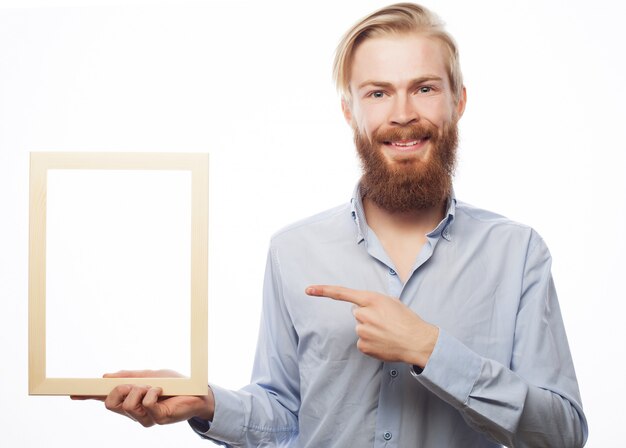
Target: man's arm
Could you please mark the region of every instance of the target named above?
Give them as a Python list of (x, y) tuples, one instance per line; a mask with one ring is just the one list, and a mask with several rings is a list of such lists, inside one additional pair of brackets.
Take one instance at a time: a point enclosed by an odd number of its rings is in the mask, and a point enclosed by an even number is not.
[(288, 445), (298, 433), (298, 413), (300, 406), (300, 398), (299, 369), (297, 355), (297, 337), (284, 299), (280, 265), (274, 251), (270, 249), (267, 262), (264, 283), (262, 317), (251, 384), (238, 391), (232, 391), (211, 385), (215, 400), (215, 412), (208, 431), (200, 434), (204, 437), (222, 441), (231, 446), (279, 446)]
[(511, 446), (534, 447), (544, 446), (569, 448), (583, 446), (587, 436), (587, 426), (581, 406), (577, 383), (550, 270), (550, 256), (542, 240), (534, 232), (529, 245), (523, 277), (524, 281), (515, 328), (510, 330), (516, 335), (509, 367), (479, 355), (443, 329), (436, 330), (397, 299), (366, 291), (357, 291), (335, 286), (313, 286), (306, 289), (307, 294), (355, 303), (354, 314), (357, 322), (358, 348), (364, 353), (384, 361), (401, 361), (415, 366), (416, 379), (437, 396), (459, 410), (469, 425), (500, 443)]

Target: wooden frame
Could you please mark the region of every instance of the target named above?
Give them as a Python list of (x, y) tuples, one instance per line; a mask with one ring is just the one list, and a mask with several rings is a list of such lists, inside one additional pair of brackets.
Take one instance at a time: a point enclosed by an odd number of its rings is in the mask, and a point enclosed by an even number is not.
[(180, 378), (144, 378), (140, 383), (162, 387), (165, 395), (203, 395), (207, 393), (208, 278), (208, 154), (193, 153), (42, 153), (31, 153), (30, 164), (29, 318), (29, 395), (77, 395), (98, 396), (107, 395), (115, 386), (138, 381), (124, 378), (48, 378), (46, 374), (46, 246), (47, 174), (49, 169), (78, 170), (186, 170), (191, 172), (191, 265), (190, 361), (190, 377)]

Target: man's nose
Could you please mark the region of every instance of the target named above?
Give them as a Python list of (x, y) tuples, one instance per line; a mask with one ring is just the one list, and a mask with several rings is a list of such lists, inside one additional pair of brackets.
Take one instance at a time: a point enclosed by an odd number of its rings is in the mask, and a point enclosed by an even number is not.
[(402, 94), (398, 94), (394, 99), (390, 118), (391, 124), (403, 126), (419, 121), (419, 114), (412, 98), (408, 95)]

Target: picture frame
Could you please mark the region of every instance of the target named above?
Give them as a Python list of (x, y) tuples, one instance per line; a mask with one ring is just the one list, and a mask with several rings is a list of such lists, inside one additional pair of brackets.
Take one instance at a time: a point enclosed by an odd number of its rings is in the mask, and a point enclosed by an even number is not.
[[(29, 395), (105, 396), (117, 385), (139, 382), (163, 389), (163, 395), (207, 395), (208, 307), (208, 153), (141, 153), (33, 152), (30, 156), (29, 274)], [(177, 278), (182, 278), (173, 290), (179, 287), (182, 293), (171, 294), (163, 300), (177, 300), (188, 310), (189, 328), (187, 347), (176, 347), (176, 351), (189, 353), (189, 375), (182, 377), (114, 378), (54, 375), (48, 372), (51, 362), (47, 328), (47, 316), (54, 312), (49, 290), (54, 283), (56, 296), (63, 295), (57, 292), (71, 289), (74, 278), (60, 275), (59, 279), (50, 279), (50, 272), (56, 272), (53, 265), (48, 265), (51, 248), (46, 246), (48, 240), (53, 241), (47, 219), (53, 215), (63, 223), (62, 212), (52, 213), (49, 194), (49, 178), (57, 178), (59, 173), (73, 179), (78, 172), (89, 177), (97, 175), (104, 176), (105, 194), (98, 197), (107, 197), (106, 190), (111, 183), (108, 176), (114, 175), (121, 179), (128, 179), (134, 176), (151, 176), (161, 173), (176, 181), (171, 185), (183, 185), (177, 190), (182, 200), (169, 198), (172, 204), (185, 203), (190, 205), (179, 221), (190, 228), (179, 252), (186, 260), (174, 261), (179, 265), (187, 266)], [(85, 252), (97, 262), (98, 250), (90, 250), (96, 245), (102, 233), (85, 231), (80, 244), (90, 247)], [(99, 210), (94, 194), (85, 193), (81, 187), (67, 190), (57, 188), (58, 191), (80, 191), (92, 210)], [(107, 309), (107, 303), (99, 303), (101, 313), (89, 312), (79, 318), (88, 322), (98, 314), (115, 315), (116, 311)], [(145, 287), (148, 282), (158, 282), (169, 275), (154, 275), (150, 271), (134, 289)], [(147, 241), (158, 246), (161, 234), (164, 239), (175, 225), (160, 230), (159, 237)], [(116, 278), (109, 273), (102, 280), (102, 285), (115, 285)], [(84, 330), (92, 325), (81, 326), (81, 335), (69, 335), (77, 340), (87, 340)], [(154, 266), (147, 257), (154, 258), (154, 253), (145, 254), (146, 265)], [(97, 341), (108, 340), (108, 335), (97, 335)], [(142, 201), (146, 193), (143, 189), (137, 200)], [(166, 270), (170, 256), (162, 260)], [(135, 256), (144, 257), (141, 247)], [(64, 251), (57, 243), (56, 254)], [(100, 272), (88, 272), (97, 279)], [(79, 293), (78, 300), (90, 300)], [(63, 319), (65, 310), (55, 313)], [(141, 185), (131, 180), (127, 185)], [(160, 285), (150, 285), (158, 290)], [(62, 303), (63, 296), (55, 304)], [(149, 223), (150, 228), (158, 222)], [(109, 262), (104, 266), (117, 264)], [(149, 306), (160, 306), (156, 303)]]

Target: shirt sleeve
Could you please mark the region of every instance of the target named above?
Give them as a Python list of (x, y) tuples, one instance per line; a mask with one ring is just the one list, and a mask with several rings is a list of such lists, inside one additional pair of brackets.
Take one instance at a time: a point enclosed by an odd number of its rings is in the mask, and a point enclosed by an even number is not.
[(414, 376), (427, 388), (460, 411), (470, 426), (504, 445), (519, 447), (582, 447), (587, 439), (587, 423), (583, 413), (577, 381), (551, 273), (551, 257), (542, 239), (533, 231), (528, 247), (519, 306), (516, 321), (514, 344), (510, 367), (480, 356), (442, 328), (434, 350), (422, 373)]
[(297, 358), (297, 337), (284, 301), (280, 271), (276, 258), (271, 249), (268, 258), (264, 282), (262, 317), (253, 371), (251, 384), (238, 391), (230, 391), (211, 384), (215, 399), (215, 411), (213, 421), (205, 425), (192, 419), (189, 423), (195, 431), (203, 437), (224, 443), (228, 446), (238, 447), (245, 446), (287, 446), (298, 432), (298, 414), (300, 403), (299, 386), (299, 372)]

